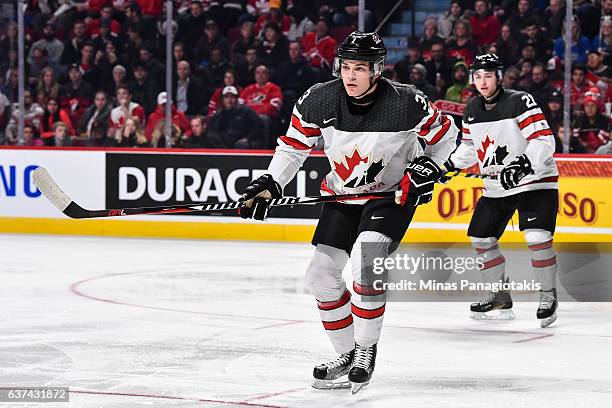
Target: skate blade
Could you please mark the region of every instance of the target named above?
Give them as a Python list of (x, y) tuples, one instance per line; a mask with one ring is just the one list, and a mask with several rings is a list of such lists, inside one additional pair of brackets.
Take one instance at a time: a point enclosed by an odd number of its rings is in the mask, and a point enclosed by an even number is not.
[(351, 388), (351, 384), (348, 380), (346, 375), (344, 379), (328, 380), (313, 379), (311, 384), (313, 388), (321, 390), (330, 390), (343, 389), (347, 389)]
[(540, 319), (540, 324), (541, 328), (545, 328), (549, 326), (557, 320), (557, 315), (555, 312), (553, 315), (549, 317), (544, 319)]
[(512, 309), (499, 309), (497, 310), (493, 310), (489, 312), (471, 312), (470, 318), (474, 320), (514, 320), (515, 316)]
[(351, 383), (351, 392), (354, 396), (356, 394), (362, 389), (369, 384), (369, 381), (362, 383)]

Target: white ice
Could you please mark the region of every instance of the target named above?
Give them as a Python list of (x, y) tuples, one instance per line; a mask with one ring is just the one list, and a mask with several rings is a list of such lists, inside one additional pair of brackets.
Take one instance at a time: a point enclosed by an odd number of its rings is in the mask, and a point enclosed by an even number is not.
[(0, 403), (0, 407), (240, 407), (513, 407), (609, 407), (612, 403), (612, 303), (562, 303), (557, 324), (547, 329), (539, 329), (533, 302), (515, 305), (515, 322), (478, 322), (468, 319), (467, 303), (388, 303), (374, 378), (368, 387), (353, 397), (349, 391), (316, 391), (309, 386), (312, 369), (316, 363), (335, 356), (320, 322), (313, 297), (304, 291), (302, 277), (314, 248), (305, 244), (193, 241), (3, 235), (0, 244), (0, 386), (69, 386), (70, 403), (20, 404)]

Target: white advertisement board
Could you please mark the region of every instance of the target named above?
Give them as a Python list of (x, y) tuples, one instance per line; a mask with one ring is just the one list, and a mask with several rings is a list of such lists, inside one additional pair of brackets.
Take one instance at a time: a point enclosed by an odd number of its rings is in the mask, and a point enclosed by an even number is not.
[(105, 152), (101, 151), (40, 150), (2, 149), (0, 153), (0, 217), (66, 218), (41, 195), (32, 181), (31, 175), (34, 169), (39, 166), (45, 167), (67, 195), (80, 204), (89, 208), (104, 208), (105, 198)]

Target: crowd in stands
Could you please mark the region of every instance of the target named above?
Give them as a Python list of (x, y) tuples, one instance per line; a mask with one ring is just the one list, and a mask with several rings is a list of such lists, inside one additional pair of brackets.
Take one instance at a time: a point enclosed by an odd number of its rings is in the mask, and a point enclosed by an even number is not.
[[(174, 0), (172, 62), (165, 63), (165, 2), (161, 0), (29, 0), (25, 15), (26, 87), (24, 102), (25, 144), (33, 146), (84, 146), (165, 147), (166, 69), (172, 73), (172, 147), (243, 148), (273, 148), (276, 138), (287, 130), (295, 101), (314, 83), (331, 80), (331, 68), (338, 43), (357, 26), (358, 0)], [(503, 86), (530, 92), (541, 105), (558, 141), (557, 151), (562, 151), (563, 125), (563, 77), (565, 1), (561, 0), (452, 0), (445, 14), (426, 19), (421, 37), (411, 38), (404, 58), (384, 71), (387, 78), (416, 85), (433, 101), (445, 100), (462, 105), (475, 95), (469, 83), (469, 66), (475, 55), (482, 52), (498, 53), (504, 64)], [(572, 27), (572, 66), (571, 95), (572, 122), (571, 151), (577, 153), (610, 152), (610, 104), (612, 100), (612, 0), (574, 0)], [(0, 144), (17, 144), (18, 84), (17, 28), (13, 3), (0, 1)], [(366, 30), (373, 30), (392, 5), (367, 1)]]

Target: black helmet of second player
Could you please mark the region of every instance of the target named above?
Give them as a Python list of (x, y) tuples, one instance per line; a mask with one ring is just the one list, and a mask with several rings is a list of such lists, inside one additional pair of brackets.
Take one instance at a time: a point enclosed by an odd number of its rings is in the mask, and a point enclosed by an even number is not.
[(387, 50), (381, 37), (376, 33), (366, 33), (358, 31), (354, 31), (338, 46), (337, 56), (334, 60), (332, 72), (335, 77), (340, 77), (340, 67), (343, 60), (354, 60), (369, 61), (371, 76), (382, 75), (384, 67)]
[(502, 65), (500, 60), (498, 56), (492, 53), (487, 53), (475, 57), (470, 69), (470, 83), (473, 83), (474, 81), (473, 77), (474, 73), (480, 70), (491, 72), (495, 72), (497, 77), (498, 81), (501, 81), (503, 73), (502, 72)]

